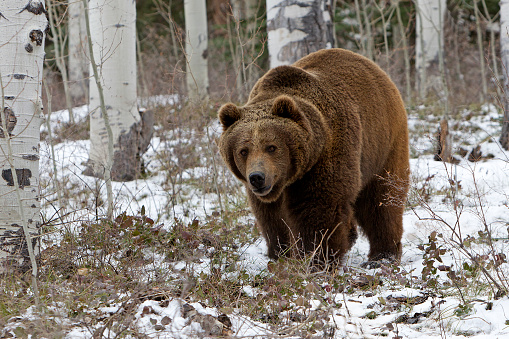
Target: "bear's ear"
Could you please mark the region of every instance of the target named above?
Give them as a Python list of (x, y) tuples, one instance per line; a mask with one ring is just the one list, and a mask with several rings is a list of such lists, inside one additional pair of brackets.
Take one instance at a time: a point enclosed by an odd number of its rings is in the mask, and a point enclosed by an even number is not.
[(227, 103), (220, 108), (218, 114), (219, 119), (222, 125), (225, 130), (241, 118), (241, 114), (237, 106), (231, 103)]
[(290, 119), (294, 121), (298, 124), (302, 126), (303, 128), (308, 129), (308, 123), (306, 118), (301, 112), (298, 107), (296, 103), (291, 97), (284, 95), (277, 97), (273, 104), (272, 110), (274, 115), (284, 118)]

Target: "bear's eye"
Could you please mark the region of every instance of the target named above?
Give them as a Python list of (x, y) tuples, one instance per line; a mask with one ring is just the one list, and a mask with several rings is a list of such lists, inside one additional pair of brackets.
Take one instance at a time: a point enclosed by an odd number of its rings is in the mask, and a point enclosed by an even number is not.
[(240, 155), (244, 157), (248, 155), (248, 151), (247, 149), (243, 149), (239, 152), (240, 154)]
[(266, 150), (268, 153), (272, 153), (276, 150), (276, 146), (272, 145), (270, 146), (268, 146)]

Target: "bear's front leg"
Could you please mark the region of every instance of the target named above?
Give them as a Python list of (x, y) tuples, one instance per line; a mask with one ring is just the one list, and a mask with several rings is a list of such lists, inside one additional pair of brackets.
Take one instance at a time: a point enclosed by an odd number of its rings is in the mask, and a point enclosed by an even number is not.
[(323, 267), (330, 265), (340, 265), (345, 254), (353, 245), (357, 237), (357, 232), (353, 214), (353, 209), (349, 203), (343, 204), (323, 200), (323, 198), (317, 197), (313, 200), (310, 200), (305, 204), (301, 204), (294, 202), (290, 215), (289, 223), (290, 227), (290, 240), (292, 248), (292, 254), (299, 257), (309, 255), (313, 255), (312, 261), (315, 265)]
[(289, 246), (290, 242), (288, 225), (287, 224), (282, 213), (282, 197), (273, 203), (266, 203), (261, 201), (252, 193), (248, 189), (248, 198), (252, 211), (255, 216), (258, 228), (259, 228), (267, 243), (268, 249), (268, 257), (276, 261), (280, 256), (288, 255)]

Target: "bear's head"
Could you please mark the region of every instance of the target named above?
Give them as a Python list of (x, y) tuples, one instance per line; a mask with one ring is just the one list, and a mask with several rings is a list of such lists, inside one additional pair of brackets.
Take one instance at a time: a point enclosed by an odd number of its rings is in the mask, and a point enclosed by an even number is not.
[(312, 126), (305, 112), (317, 109), (312, 105), (284, 94), (274, 98), (260, 103), (238, 107), (230, 103), (223, 105), (220, 109), (218, 115), (224, 130), (219, 143), (221, 153), (224, 160), (236, 177), (243, 181), (256, 197), (264, 202), (272, 202), (278, 199), (285, 188), (298, 179), (309, 169), (311, 159), (315, 159), (313, 152), (320, 152), (312, 142)]

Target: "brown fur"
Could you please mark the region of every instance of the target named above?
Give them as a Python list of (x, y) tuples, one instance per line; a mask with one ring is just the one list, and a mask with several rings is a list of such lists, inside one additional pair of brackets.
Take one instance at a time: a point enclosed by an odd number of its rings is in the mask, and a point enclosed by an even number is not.
[(391, 80), (376, 64), (355, 53), (340, 49), (329, 49), (313, 53), (290, 66), (280, 66), (269, 71), (257, 82), (251, 92), (247, 103), (240, 108), (228, 102), (219, 111), (219, 118), (224, 128), (220, 141), (221, 154), (232, 172), (246, 185), (249, 201), (258, 225), (268, 244), (268, 256), (276, 258), (291, 248), (290, 254), (319, 252), (319, 260), (334, 260), (339, 263), (357, 237), (356, 224), (360, 225), (370, 242), (369, 260), (376, 260), (384, 258), (397, 259), (401, 257), (402, 217), (408, 186), (409, 164), (407, 116), (400, 94)]

